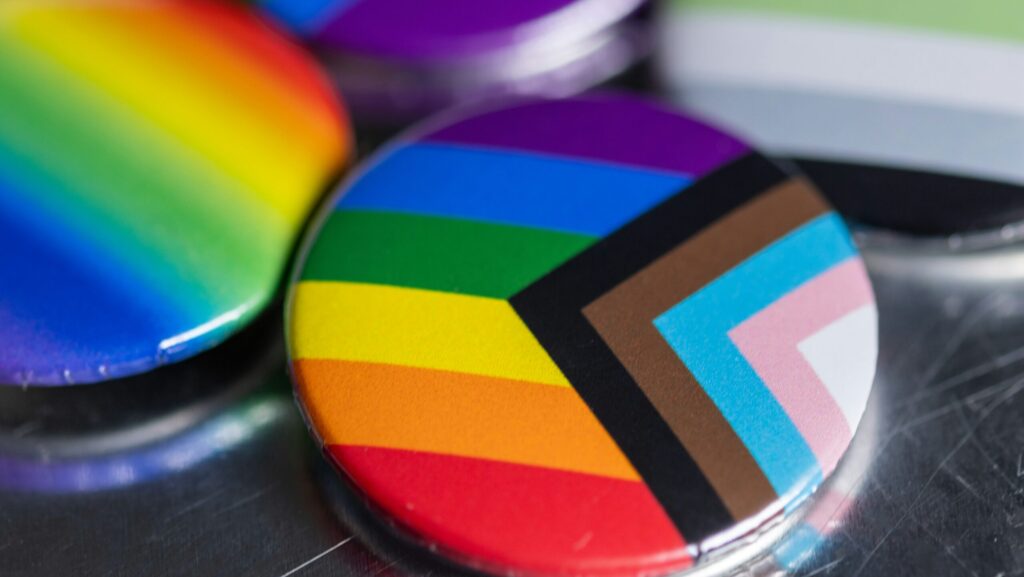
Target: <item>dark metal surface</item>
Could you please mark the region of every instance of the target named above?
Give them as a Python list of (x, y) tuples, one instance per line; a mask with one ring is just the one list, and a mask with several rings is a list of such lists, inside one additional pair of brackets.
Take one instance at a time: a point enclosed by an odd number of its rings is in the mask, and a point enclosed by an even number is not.
[(868, 259), (880, 307), (880, 369), (864, 426), (835, 481), (849, 490), (849, 511), (833, 518), (828, 538), (814, 551), (808, 553), (797, 574), (879, 575), (1012, 575), (1024, 572), (1024, 398), (1024, 256), (1008, 234), (996, 235), (995, 242), (970, 247), (962, 242), (944, 243), (868, 242)]
[[(275, 317), (204, 363), (204, 367), (166, 376), (166, 381), (183, 383), (172, 396), (161, 383), (144, 395), (120, 385), (102, 385), (63, 394), (5, 389), (0, 396), (0, 575), (153, 576), (368, 576), (382, 574), (445, 574), (454, 572), (363, 525), (347, 493), (310, 443), (287, 386)], [(1024, 257), (1018, 249), (949, 248), (871, 241), (868, 259), (880, 304), (881, 336), (880, 370), (868, 415), (836, 477), (815, 498), (820, 539), (794, 538), (746, 570), (752, 574), (772, 574), (785, 565), (797, 575), (1012, 575), (1024, 572), (1024, 460)], [(241, 368), (261, 363), (257, 376)]]

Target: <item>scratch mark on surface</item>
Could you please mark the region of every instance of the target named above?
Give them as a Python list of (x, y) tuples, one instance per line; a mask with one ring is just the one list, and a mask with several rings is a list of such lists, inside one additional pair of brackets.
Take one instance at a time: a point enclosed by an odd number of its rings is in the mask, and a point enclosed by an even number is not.
[(899, 402), (897, 406), (904, 406), (932, 396), (1024, 359), (1024, 347), (1017, 348), (994, 358), (986, 362), (945, 378), (937, 383), (931, 383), (955, 355), (953, 353), (967, 340), (972, 330), (993, 313), (997, 314), (1005, 299), (1000, 295), (993, 295), (973, 307), (964, 315), (954, 333), (949, 336), (939, 354), (929, 353), (935, 359), (917, 373), (921, 376), (916, 380), (922, 385), (932, 384), (927, 389), (907, 396)]
[(985, 375), (1013, 364), (1024, 359), (1024, 346), (994, 358), (989, 361), (966, 370), (937, 383), (926, 391), (909, 397), (899, 403), (904, 405), (920, 401), (921, 398), (933, 395), (951, 389)]
[(829, 572), (835, 567), (839, 565), (846, 557), (841, 557), (824, 565), (807, 574), (805, 577), (814, 577), (821, 574)]
[[(998, 477), (1004, 481), (1009, 488), (1013, 489), (1017, 489), (1017, 483), (1006, 474), (990, 453), (985, 444), (980, 441), (973, 430), (970, 435), (970, 442), (979, 453), (988, 463), (991, 470), (995, 472)], [(961, 410), (957, 413), (965, 427), (971, 427), (969, 423)], [(1021, 462), (1018, 458), (1017, 478), (1021, 477)], [(985, 499), (978, 495), (980, 500), (985, 501)], [(960, 479), (962, 483), (966, 485), (964, 481)]]
[(573, 544), (572, 548), (574, 552), (578, 552), (583, 550), (589, 543), (592, 539), (594, 534), (591, 530), (585, 534)]
[(353, 536), (349, 536), (341, 541), (315, 556), (283, 574), (279, 577), (288, 577), (294, 574), (317, 561), (327, 555), (343, 546), (354, 538)]
[[(934, 356), (935, 360), (922, 370), (922, 383), (929, 383), (947, 366), (950, 359), (955, 355), (951, 354), (960, 347), (972, 330), (985, 318), (987, 314), (998, 308), (999, 301), (1003, 300), (997, 296), (988, 298), (975, 306), (965, 315), (954, 332), (946, 341), (941, 352)], [(932, 394), (935, 389), (931, 389), (924, 394)], [(944, 382), (948, 382), (952, 379), (948, 379)], [(945, 388), (940, 385), (940, 389)]]
[[(986, 409), (979, 417), (976, 423), (967, 430), (960, 440), (948, 453), (934, 470), (911, 503), (893, 526), (888, 530), (871, 550), (855, 572), (854, 577), (863, 573), (871, 560), (892, 535), (911, 515), (940, 472), (944, 470), (953, 458), (974, 436), (975, 432), (993, 412), (1006, 402), (1024, 389), (1024, 381), (1020, 381), (1010, 388)], [(961, 403), (954, 403), (955, 407), (962, 413)]]
[(874, 556), (888, 540), (891, 536), (906, 520), (910, 515), (911, 511), (924, 494), (923, 489), (907, 509), (890, 529), (889, 528), (876, 545), (869, 552), (853, 575), (855, 577), (861, 574), (866, 568), (871, 560)]
[(395, 559), (386, 564), (382, 567), (373, 573), (374, 576), (383, 574), (388, 570), (398, 564), (399, 560)]
[(254, 493), (236, 501), (229, 506), (218, 512), (223, 513), (236, 509), (254, 501), (270, 491), (271, 487), (270, 487), (254, 492)]
[(961, 476), (958, 474), (954, 474), (954, 477), (958, 482), (963, 487), (976, 498), (983, 503), (987, 502), (987, 500), (971, 485)]
[(280, 485), (279, 481), (265, 486), (220, 508), (213, 513), (213, 515), (222, 515), (247, 505), (268, 494)]
[(919, 523), (919, 527), (938, 545), (942, 548), (945, 553), (959, 566), (965, 571), (973, 576), (977, 577), (977, 573), (969, 568), (960, 558), (955, 552), (952, 546), (947, 545), (925, 526)]
[(201, 507), (208, 502), (209, 502), (220, 496), (220, 492), (215, 492), (197, 500), (165, 518), (163, 522), (167, 523), (173, 521)]
[(895, 433), (907, 432), (919, 426), (942, 417), (956, 410), (958, 406), (957, 402), (921, 415), (907, 422), (896, 429)]
[(972, 368), (944, 380), (938, 385), (945, 388), (966, 382), (1001, 368), (1008, 367), (1019, 361), (1024, 360), (1024, 345), (1008, 353), (1002, 354), (988, 362)]

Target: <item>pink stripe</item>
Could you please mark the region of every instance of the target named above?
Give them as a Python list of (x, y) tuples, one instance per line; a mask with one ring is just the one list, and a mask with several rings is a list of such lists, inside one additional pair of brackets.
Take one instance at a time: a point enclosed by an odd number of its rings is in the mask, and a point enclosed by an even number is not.
[(730, 331), (729, 336), (790, 417), (816, 456), (824, 474), (830, 474), (851, 439), (851, 430), (842, 412), (824, 384), (797, 348), (798, 343), (858, 308), (873, 302), (873, 295), (861, 257), (851, 257), (793, 291)]
[(804, 524), (814, 528), (820, 535), (826, 536), (833, 531), (832, 523), (842, 523), (853, 505), (853, 499), (846, 493), (835, 490), (826, 490), (823, 494), (817, 497), (806, 517), (802, 520)]

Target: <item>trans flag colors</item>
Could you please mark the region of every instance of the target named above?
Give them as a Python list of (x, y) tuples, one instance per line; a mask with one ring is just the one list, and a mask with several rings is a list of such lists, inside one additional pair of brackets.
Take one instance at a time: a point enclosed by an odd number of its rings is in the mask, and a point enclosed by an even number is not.
[(346, 162), (351, 148), (346, 116), (314, 66), (301, 51), (239, 6), (198, 0), (58, 0), (42, 2), (10, 0), (0, 6), (0, 166), (0, 383), (49, 385), (85, 383), (135, 374), (204, 351), (248, 323), (273, 297), (297, 233), (323, 189)]
[(399, 139), (339, 194), (305, 256), (290, 302), (289, 346), (300, 404), (331, 458), (374, 505), (416, 538), (468, 565), (508, 573), (567, 575), (652, 574), (691, 567), (711, 542), (727, 542), (791, 511), (831, 473), (856, 429), (872, 384), (877, 346), (874, 298), (862, 262), (842, 222), (807, 182), (786, 173), (729, 135), (656, 104), (624, 95), (601, 94), (567, 100), (533, 102), (473, 115)]

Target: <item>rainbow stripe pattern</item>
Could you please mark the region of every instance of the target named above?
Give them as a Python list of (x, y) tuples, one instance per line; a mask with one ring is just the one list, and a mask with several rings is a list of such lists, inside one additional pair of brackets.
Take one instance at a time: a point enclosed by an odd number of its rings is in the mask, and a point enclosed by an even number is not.
[(944, 174), (1024, 186), (1024, 4), (1015, 0), (986, 0), (968, 3), (951, 0), (827, 0), (672, 0), (663, 21), (661, 68), (681, 103), (751, 137), (756, 142), (786, 155), (816, 160), (839, 161)]
[(90, 382), (134, 374), (196, 354), (229, 336), (260, 312), (275, 293), (294, 238), (322, 190), (346, 162), (351, 148), (346, 115), (311, 61), (302, 52), (241, 7), (197, 0), (50, 0), (43, 2), (11, 0), (0, 6), (0, 174), (0, 382), (48, 385)]
[(791, 177), (732, 137), (652, 103), (627, 96), (606, 94), (525, 104), (469, 117), (393, 144), (346, 189), (327, 215), (307, 256), (290, 302), (289, 345), (301, 405), (330, 456), (374, 503), (419, 538), (478, 568), (537, 574), (650, 574), (690, 567), (709, 538), (721, 541), (792, 509), (834, 469), (860, 419), (873, 376), (877, 348), (874, 301), (864, 268), (842, 223), (805, 181)]

